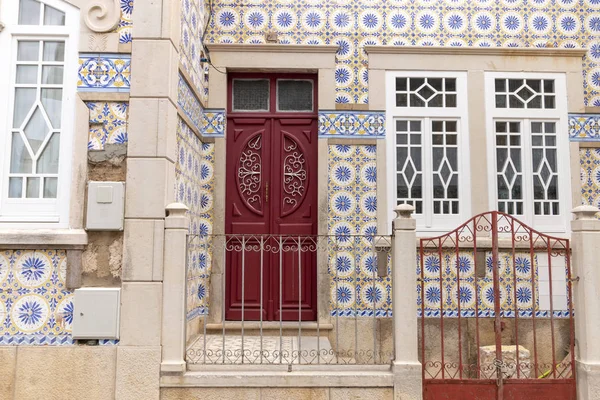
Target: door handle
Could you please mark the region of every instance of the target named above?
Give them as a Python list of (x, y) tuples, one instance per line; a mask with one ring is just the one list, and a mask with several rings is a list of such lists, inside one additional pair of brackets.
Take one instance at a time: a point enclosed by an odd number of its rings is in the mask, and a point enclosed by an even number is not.
[(265, 203), (268, 203), (269, 201), (269, 184), (268, 180), (265, 184)]

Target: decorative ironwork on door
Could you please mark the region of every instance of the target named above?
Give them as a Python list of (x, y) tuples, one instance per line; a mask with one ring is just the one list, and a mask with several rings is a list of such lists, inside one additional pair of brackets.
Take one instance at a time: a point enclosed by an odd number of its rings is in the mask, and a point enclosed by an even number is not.
[(514, 400), (540, 398), (547, 400), (560, 399), (575, 399), (574, 319), (571, 289), (573, 280), (571, 274), (569, 240), (546, 235), (524, 224), (510, 215), (494, 211), (476, 216), (453, 231), (442, 236), (420, 239), (418, 286), (421, 318), (420, 349), (425, 399), (509, 399)]

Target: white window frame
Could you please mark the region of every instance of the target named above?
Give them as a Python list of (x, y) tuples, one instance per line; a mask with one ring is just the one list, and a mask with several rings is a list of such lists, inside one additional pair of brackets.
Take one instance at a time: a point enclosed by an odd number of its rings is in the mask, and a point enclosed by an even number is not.
[[(69, 216), (72, 154), (75, 124), (75, 100), (77, 84), (79, 24), (79, 10), (62, 0), (38, 0), (38, 1), (65, 13), (65, 26), (18, 25), (19, 1), (0, 1), (0, 14), (5, 27), (0, 34), (0, 48), (9, 62), (0, 63), (0, 93), (8, 94), (0, 98), (0, 228), (67, 228)], [(16, 199), (8, 197), (8, 171), (10, 171), (12, 118), (14, 105), (14, 85), (16, 73), (17, 40), (56, 40), (65, 42), (63, 93), (57, 195), (56, 199), (30, 199), (24, 198)]]
[[(485, 72), (486, 131), (487, 147), (489, 194), (489, 205), (491, 210), (498, 210), (497, 197), (495, 121), (520, 121), (522, 125), (522, 154), (524, 214), (516, 217), (540, 231), (551, 233), (563, 233), (568, 232), (568, 224), (571, 207), (570, 156), (569, 146), (566, 77), (565, 73), (505, 72)], [(554, 122), (556, 125), (559, 216), (535, 216), (533, 208), (533, 179), (531, 145), (531, 122), (537, 121)], [(551, 109), (513, 108), (496, 108), (495, 101), (495, 80), (500, 78), (515, 79), (553, 79), (555, 84), (555, 108)]]
[[(423, 178), (423, 215), (414, 214), (417, 225), (417, 231), (432, 235), (445, 233), (471, 217), (471, 190), (467, 85), (467, 72), (414, 71), (386, 71), (386, 168), (387, 194), (388, 204), (393, 208), (396, 204), (396, 173), (396, 131), (395, 120), (422, 120)], [(459, 213), (454, 215), (433, 215), (433, 198), (431, 180), (431, 148), (430, 121), (440, 119), (457, 121), (458, 137), (459, 205)], [(396, 100), (395, 79), (404, 77), (411, 78), (456, 78), (457, 107), (448, 108), (436, 107), (396, 107)]]

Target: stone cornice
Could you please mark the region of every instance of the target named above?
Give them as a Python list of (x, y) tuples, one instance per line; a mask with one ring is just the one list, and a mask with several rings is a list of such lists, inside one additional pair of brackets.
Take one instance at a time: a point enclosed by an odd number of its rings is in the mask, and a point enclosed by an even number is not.
[(307, 45), (285, 44), (209, 44), (206, 46), (211, 53), (224, 52), (259, 52), (282, 53), (336, 53), (339, 47), (335, 45)]
[(375, 45), (363, 47), (368, 54), (412, 54), (435, 55), (468, 55), (491, 56), (522, 56), (553, 57), (574, 57), (581, 58), (586, 55), (587, 50), (583, 49), (545, 48), (517, 48), (495, 47), (450, 47), (428, 46), (392, 46)]

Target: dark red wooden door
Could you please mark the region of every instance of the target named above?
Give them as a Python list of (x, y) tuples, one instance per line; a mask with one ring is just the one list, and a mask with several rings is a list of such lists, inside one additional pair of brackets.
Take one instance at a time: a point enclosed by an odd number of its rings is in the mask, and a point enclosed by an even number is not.
[[(226, 256), (226, 320), (241, 320), (243, 311), (244, 320), (259, 320), (261, 316), (263, 320), (309, 321), (316, 319), (316, 254), (313, 250), (299, 252), (293, 248), (300, 241), (317, 234), (317, 121), (315, 113), (283, 113), (279, 112), (243, 113), (230, 112), (227, 124), (226, 229), (229, 244)], [(273, 91), (276, 87), (276, 79), (272, 78)]]

